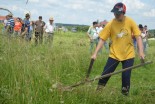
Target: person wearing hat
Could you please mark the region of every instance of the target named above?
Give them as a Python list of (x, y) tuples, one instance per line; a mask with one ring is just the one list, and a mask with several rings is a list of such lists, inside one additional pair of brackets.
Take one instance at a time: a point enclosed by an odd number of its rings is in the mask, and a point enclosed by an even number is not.
[(45, 28), (45, 43), (47, 43), (47, 42), (51, 44), (52, 44), (54, 35), (54, 31), (55, 27), (53, 21), (54, 23), (54, 19), (55, 18), (51, 17), (49, 18), (49, 22), (46, 23)]
[[(114, 71), (120, 62), (122, 63), (122, 69), (133, 66), (134, 62), (134, 59), (135, 55), (133, 42), (132, 38), (132, 34), (136, 37), (138, 48), (139, 49), (138, 52), (140, 58), (143, 59), (144, 59), (145, 55), (144, 56), (143, 50), (142, 39), (140, 35), (141, 33), (139, 30), (138, 26), (136, 24), (132, 19), (127, 16), (125, 16), (126, 10), (126, 6), (122, 3), (120, 2), (115, 5), (111, 11), (113, 13), (114, 13), (115, 18), (113, 19), (109, 22), (108, 23), (100, 33), (99, 36), (100, 38), (99, 43), (95, 51), (91, 57), (92, 59), (96, 59), (98, 51), (102, 48), (102, 46), (107, 39), (110, 38), (111, 42), (110, 49), (109, 57), (103, 71), (101, 75), (103, 75), (114, 72)], [(122, 85), (121, 90), (122, 94), (127, 95), (128, 95), (130, 87), (130, 82), (131, 70), (130, 70), (122, 73)], [(107, 83), (110, 77), (105, 78), (99, 79), (97, 90), (98, 91), (102, 90)]]
[(45, 26), (45, 22), (43, 21), (42, 20), (42, 16), (39, 16), (39, 21), (38, 19), (35, 23), (35, 44), (37, 45), (39, 40), (40, 43), (44, 42), (43, 41), (43, 27)]
[(10, 37), (12, 33), (13, 35), (14, 26), (15, 22), (14, 21), (13, 16), (10, 12), (10, 14), (8, 14), (8, 20), (6, 26), (6, 32)]

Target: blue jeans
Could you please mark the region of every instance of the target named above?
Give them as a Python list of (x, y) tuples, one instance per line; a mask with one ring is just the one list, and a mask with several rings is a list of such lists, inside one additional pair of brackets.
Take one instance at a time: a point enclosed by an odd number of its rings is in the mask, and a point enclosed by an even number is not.
[(31, 41), (31, 32), (27, 32), (26, 35), (25, 40), (27, 41)]
[(97, 38), (98, 39), (93, 39), (90, 43), (90, 50), (89, 48), (91, 54), (93, 51), (94, 45), (96, 45), (96, 47), (97, 47), (99, 39)]
[[(114, 72), (120, 61), (117, 60), (110, 57), (109, 57), (106, 64), (104, 68), (104, 72), (103, 70), (102, 74), (103, 75)], [(130, 86), (130, 82), (131, 70), (127, 70), (129, 71), (122, 72), (122, 89), (123, 87), (128, 88), (129, 91)], [(129, 59), (122, 61), (121, 60), (122, 66), (123, 69), (129, 67), (133, 66), (134, 60), (134, 58), (130, 59)], [(108, 81), (110, 77), (105, 78), (101, 79), (100, 79), (98, 83), (100, 85), (104, 85), (105, 86)]]
[(147, 52), (147, 42), (145, 41), (143, 41), (143, 46), (144, 50), (143, 50), (146, 55)]

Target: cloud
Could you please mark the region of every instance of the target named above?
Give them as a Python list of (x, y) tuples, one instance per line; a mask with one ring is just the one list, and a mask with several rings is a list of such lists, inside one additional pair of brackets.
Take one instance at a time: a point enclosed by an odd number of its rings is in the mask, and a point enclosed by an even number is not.
[(136, 10), (134, 11), (136, 11), (140, 9), (143, 9), (145, 7), (145, 3), (140, 0), (123, 0), (123, 3), (127, 6), (127, 10), (132, 11)]
[(149, 17), (155, 17), (155, 9), (151, 9), (151, 10), (143, 13), (144, 16)]
[(78, 4), (73, 4), (65, 6), (66, 8), (70, 8), (76, 10), (81, 10), (85, 8), (80, 4), (76, 3)]
[(18, 8), (15, 4), (13, 7), (12, 5), (12, 10), (14, 11), (18, 10)]
[(38, 10), (34, 9), (32, 9), (31, 12), (33, 15), (38, 15), (39, 14)]
[(37, 3), (41, 1), (38, 0), (28, 0), (28, 2)]
[[(143, 22), (147, 22), (145, 21), (146, 17), (148, 20), (154, 21), (152, 19), (152, 17), (155, 17), (155, 8), (153, 4), (154, 2), (154, 0), (148, 0), (150, 1), (142, 0), (58, 0), (29, 0), (28, 4), (26, 6), (26, 0), (14, 0), (16, 1), (10, 0), (10, 1), (9, 5), (8, 2), (5, 0), (1, 0), (0, 7), (4, 7), (9, 9), (10, 10), (17, 16), (24, 16), (24, 12), (29, 11), (30, 11), (33, 19), (38, 19), (38, 15), (42, 15), (46, 22), (48, 20), (50, 16), (53, 16), (55, 18), (55, 22), (71, 23), (86, 24), (91, 24), (92, 22), (93, 21), (98, 19), (101, 20), (107, 19), (105, 20), (110, 20), (115, 17), (112, 15), (114, 14), (110, 13), (110, 12), (113, 7), (117, 2), (124, 2), (127, 8), (127, 14), (125, 15), (130, 16), (135, 20), (140, 23)], [(155, 26), (153, 25), (151, 24), (151, 26)], [(142, 18), (143, 16), (143, 20)]]

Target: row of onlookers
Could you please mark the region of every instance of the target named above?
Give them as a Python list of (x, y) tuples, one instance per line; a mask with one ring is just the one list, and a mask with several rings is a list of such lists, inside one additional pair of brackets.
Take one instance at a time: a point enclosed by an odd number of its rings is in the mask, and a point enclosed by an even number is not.
[(34, 21), (30, 21), (30, 14), (26, 13), (28, 14), (26, 14), (24, 19), (19, 18), (19, 17), (14, 20), (12, 14), (9, 14), (7, 15), (5, 20), (4, 21), (4, 34), (8, 35), (9, 37), (13, 36), (17, 37), (18, 36), (22, 38), (24, 38), (28, 41), (31, 41), (32, 37), (32, 33), (34, 32), (35, 33), (34, 37), (35, 35), (35, 42), (36, 44), (44, 42), (43, 41), (43, 34), (44, 34), (46, 39), (45, 41), (51, 42), (53, 41), (54, 29), (54, 23), (53, 25), (54, 18), (52, 17), (50, 17), (48, 22), (46, 23), (42, 20), (42, 16), (39, 16), (38, 20)]

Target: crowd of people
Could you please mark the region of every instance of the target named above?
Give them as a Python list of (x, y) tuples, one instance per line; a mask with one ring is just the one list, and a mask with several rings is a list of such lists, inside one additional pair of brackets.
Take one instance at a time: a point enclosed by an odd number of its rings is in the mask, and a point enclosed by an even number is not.
[[(87, 34), (90, 40), (90, 49), (89, 50), (91, 54), (92, 54), (94, 47), (95, 44), (97, 47), (99, 40), (99, 34), (101, 31), (105, 26), (106, 25), (101, 23), (103, 22), (99, 22), (95, 21), (92, 23), (92, 26), (90, 26), (87, 32)], [(109, 47), (107, 42), (105, 42), (104, 45), (107, 52), (109, 52)], [(101, 54), (102, 50), (102, 48), (100, 51)]]
[(144, 28), (142, 24), (139, 24), (139, 28), (141, 32), (141, 35), (143, 43), (143, 50), (146, 56), (147, 52), (147, 47), (149, 46), (148, 43), (148, 36), (149, 36), (148, 32), (147, 25), (144, 26)]
[(19, 37), (26, 40), (27, 41), (31, 41), (32, 37), (33, 32), (34, 33), (35, 39), (35, 43), (36, 45), (40, 43), (41, 45), (43, 41), (43, 33), (44, 35), (46, 44), (47, 42), (52, 44), (54, 33), (55, 27), (53, 21), (54, 23), (54, 18), (52, 17), (49, 18), (49, 22), (45, 23), (42, 19), (42, 16), (39, 16), (38, 20), (34, 21), (30, 21), (30, 15), (28, 12), (26, 15), (25, 13), (25, 17), (24, 19), (18, 18), (20, 17), (14, 19), (12, 14), (10, 14), (6, 15), (6, 20), (5, 18), (3, 25), (4, 23), (4, 29), (3, 33), (8, 36), (11, 37)]

